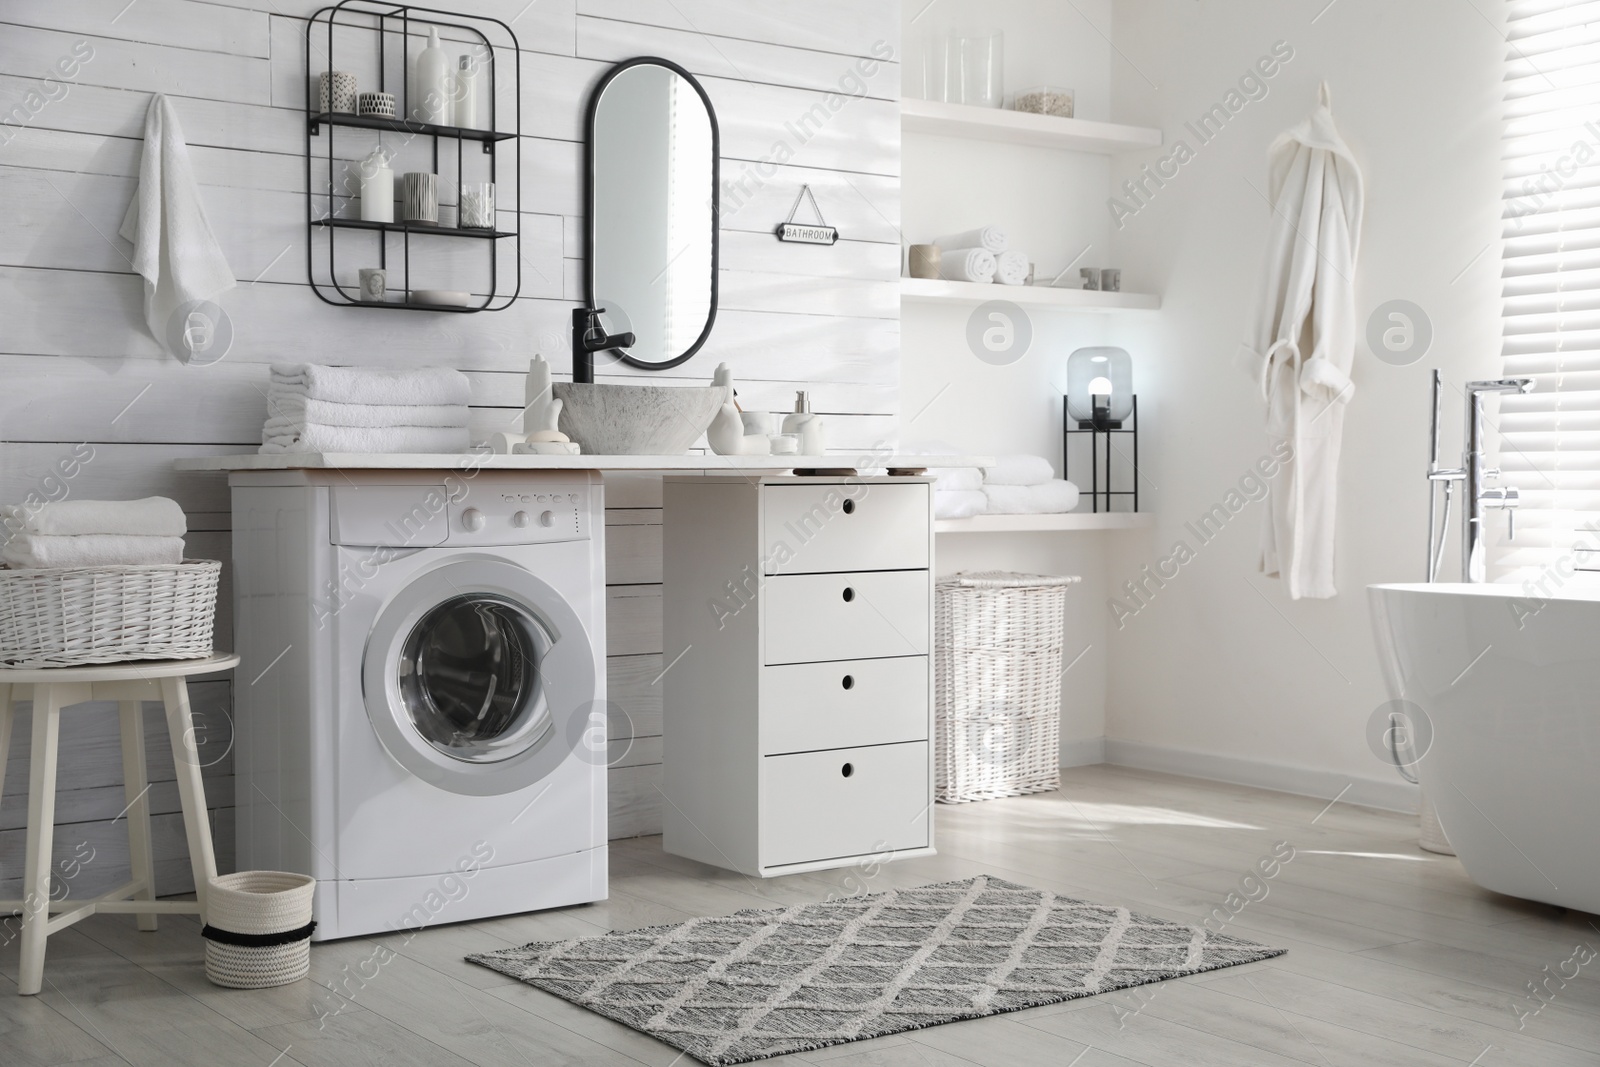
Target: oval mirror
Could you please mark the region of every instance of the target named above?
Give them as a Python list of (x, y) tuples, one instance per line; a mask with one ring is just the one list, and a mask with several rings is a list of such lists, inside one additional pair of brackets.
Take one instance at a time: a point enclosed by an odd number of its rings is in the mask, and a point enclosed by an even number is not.
[(719, 133), (710, 100), (694, 77), (671, 61), (646, 56), (619, 64), (604, 77), (590, 99), (587, 128), (587, 198), (588, 256), (586, 294), (589, 307), (606, 309), (601, 320), (608, 334), (634, 333), (634, 345), (612, 352), (633, 366), (658, 369), (679, 365), (699, 350), (710, 333), (717, 305)]

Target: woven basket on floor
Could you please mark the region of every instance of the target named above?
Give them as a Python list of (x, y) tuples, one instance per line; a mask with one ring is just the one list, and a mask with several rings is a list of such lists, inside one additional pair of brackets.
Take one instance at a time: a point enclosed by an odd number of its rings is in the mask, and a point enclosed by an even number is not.
[(948, 803), (997, 798), (1051, 790), (1059, 786), (1059, 725), (1065, 592), (1080, 578), (995, 572), (962, 573), (940, 579), (936, 589), (935, 711), (936, 723), (936, 799)]
[(211, 653), (220, 561), (186, 560), (179, 564), (116, 567), (15, 569), (0, 567), (0, 666), (12, 668), (62, 667), (144, 660), (201, 658)]
[(263, 988), (287, 984), (308, 976), (310, 937), (315, 924), (312, 920), (314, 879), (305, 875), (271, 871), (249, 871), (219, 876), (211, 881), (206, 906), (206, 974), (213, 984), (231, 988)]

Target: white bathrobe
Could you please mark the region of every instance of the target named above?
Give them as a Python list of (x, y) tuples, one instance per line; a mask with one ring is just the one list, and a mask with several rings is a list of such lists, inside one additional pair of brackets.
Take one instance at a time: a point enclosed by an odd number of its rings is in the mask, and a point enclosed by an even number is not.
[(1260, 570), (1284, 578), (1290, 598), (1336, 596), (1334, 577), (1337, 471), (1345, 409), (1354, 390), (1350, 378), (1356, 339), (1354, 281), (1363, 203), (1362, 177), (1356, 163), (1334, 127), (1325, 83), (1316, 110), (1304, 121), (1282, 134), (1269, 149), (1269, 197), (1273, 207), (1258, 315), (1238, 358), (1260, 389), (1267, 406), (1267, 433), (1278, 455), (1294, 450), (1273, 479), (1263, 525)]

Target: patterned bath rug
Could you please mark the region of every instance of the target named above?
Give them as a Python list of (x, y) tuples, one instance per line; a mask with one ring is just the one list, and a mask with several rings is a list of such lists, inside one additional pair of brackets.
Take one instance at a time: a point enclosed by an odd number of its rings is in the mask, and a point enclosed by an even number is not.
[(758, 910), (578, 939), (539, 943), (465, 957), (661, 1040), (715, 1067), (719, 1067), (1063, 1001), (1279, 956), (1285, 950), (982, 876), (973, 879), (776, 909)]

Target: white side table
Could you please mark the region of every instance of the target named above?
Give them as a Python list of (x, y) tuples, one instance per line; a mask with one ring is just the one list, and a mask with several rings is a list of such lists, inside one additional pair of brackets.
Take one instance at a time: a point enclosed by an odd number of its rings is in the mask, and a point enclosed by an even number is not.
[[(238, 655), (215, 653), (204, 659), (142, 662), (65, 668), (0, 669), (0, 785), (12, 731), (14, 702), (31, 694), (33, 706), (24, 899), (0, 902), (0, 911), (23, 914), (19, 994), (37, 994), (42, 987), (46, 937), (96, 912), (137, 915), (140, 930), (155, 930), (157, 913), (204, 913), (207, 890), (216, 868), (187, 688), (187, 677), (228, 671), (240, 662)], [(49, 900), (60, 714), (63, 708), (92, 701), (119, 702), (132, 882), (90, 900)], [(197, 901), (155, 901), (142, 710), (143, 700), (160, 700), (165, 708), (196, 891)]]

